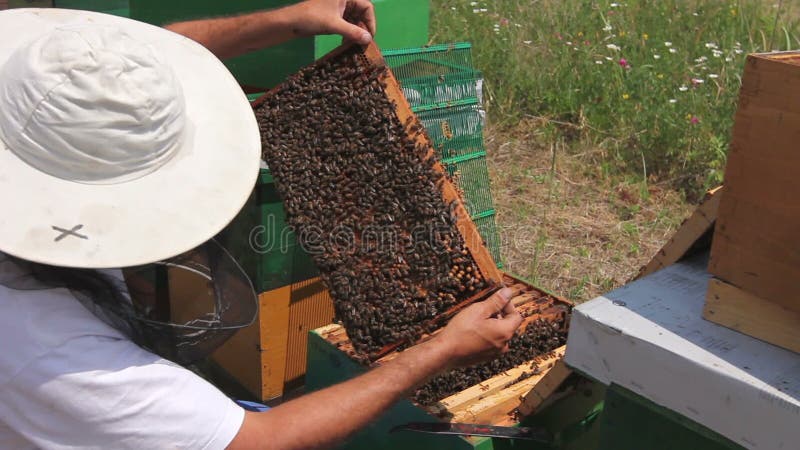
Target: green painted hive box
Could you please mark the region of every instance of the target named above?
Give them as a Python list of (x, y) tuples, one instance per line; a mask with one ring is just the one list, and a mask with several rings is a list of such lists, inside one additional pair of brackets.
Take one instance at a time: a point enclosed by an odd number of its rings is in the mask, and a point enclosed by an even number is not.
[[(242, 85), (261, 91), (276, 85), (290, 74), (311, 63), (339, 45), (342, 39), (337, 36), (319, 36), (312, 38), (296, 39), (282, 45), (234, 58), (225, 63)], [(160, 0), (130, 0), (130, 16), (135, 19), (158, 25), (184, 20), (237, 14), (285, 6), (297, 2), (289, 0), (264, 0), (257, 2), (249, 0), (172, 0), (168, 2)], [(426, 45), (428, 38), (429, 0), (373, 0), (379, 26), (376, 40), (382, 48), (394, 48)]]
[(309, 256), (298, 242), (294, 233), (286, 221), (283, 205), (269, 171), (262, 168), (255, 188), (244, 208), (229, 226), (216, 239), (230, 252), (252, 280), (257, 293), (262, 293), (318, 276), (318, 270)]
[(69, 9), (78, 9), (94, 11), (106, 13), (125, 17), (129, 16), (129, 0), (55, 0), (52, 2), (54, 7)]

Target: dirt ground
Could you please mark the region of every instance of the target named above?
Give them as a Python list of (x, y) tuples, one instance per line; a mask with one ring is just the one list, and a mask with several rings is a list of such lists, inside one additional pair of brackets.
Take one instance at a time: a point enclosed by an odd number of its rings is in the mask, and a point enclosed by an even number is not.
[(593, 298), (625, 283), (657, 252), (694, 208), (678, 193), (662, 187), (655, 181), (634, 184), (603, 174), (599, 161), (602, 149), (575, 149), (563, 144), (544, 146), (537, 123), (525, 123), (510, 131), (487, 130), (486, 137), (490, 173), (505, 266), (505, 270), (531, 280), (539, 286), (577, 302)]

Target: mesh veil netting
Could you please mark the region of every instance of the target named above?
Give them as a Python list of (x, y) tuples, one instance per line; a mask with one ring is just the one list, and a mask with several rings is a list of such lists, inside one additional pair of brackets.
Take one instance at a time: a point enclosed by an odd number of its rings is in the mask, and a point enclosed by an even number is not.
[(0, 253), (0, 284), (15, 290), (40, 290), (66, 287), (89, 310), (100, 319), (129, 336), (135, 343), (179, 364), (189, 364), (210, 354), (236, 331), (251, 324), (257, 315), (258, 301), (251, 282), (239, 265), (227, 251), (213, 239), (196, 248), (173, 258), (151, 264), (124, 269), (124, 279), (120, 278), (119, 271), (66, 268), (37, 264)]

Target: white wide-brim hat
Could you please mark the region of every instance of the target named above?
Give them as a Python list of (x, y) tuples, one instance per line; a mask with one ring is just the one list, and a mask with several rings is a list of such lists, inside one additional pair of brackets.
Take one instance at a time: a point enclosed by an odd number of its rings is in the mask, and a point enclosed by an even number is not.
[(34, 262), (67, 267), (106, 268), (140, 265), (172, 257), (200, 245), (222, 230), (243, 207), (256, 181), (260, 159), (260, 136), (255, 117), (244, 93), (224, 65), (204, 47), (187, 38), (158, 27), (128, 19), (92, 12), (47, 8), (0, 11), (0, 251)]

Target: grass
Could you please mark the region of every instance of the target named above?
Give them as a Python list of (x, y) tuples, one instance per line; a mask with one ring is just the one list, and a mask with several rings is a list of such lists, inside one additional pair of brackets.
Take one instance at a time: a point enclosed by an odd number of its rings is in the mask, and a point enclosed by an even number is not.
[(707, 189), (721, 183), (744, 60), (747, 53), (800, 47), (797, 15), (789, 1), (631, 0), (624, 2), (573, 0), (514, 0), (494, 1), (432, 0), (431, 42), (472, 41), (476, 65), (485, 75), (485, 104), (488, 114), (487, 149), (506, 269), (576, 301), (591, 298), (626, 282), (651, 258), (692, 210), (694, 201)]
[(642, 193), (638, 181), (598, 175), (595, 167), (586, 164), (584, 155), (577, 155), (561, 141), (549, 143), (540, 135), (536, 124), (526, 123), (516, 128), (515, 133), (490, 132), (487, 141), (490, 173), (506, 270), (529, 279), (536, 284), (576, 301), (590, 299), (625, 283), (653, 256), (693, 208), (679, 192), (652, 184)]
[(669, 180), (671, 185), (693, 195), (721, 183), (725, 158), (744, 59), (747, 53), (800, 47), (797, 19), (793, 17), (790, 2), (766, 3), (761, 0), (632, 0), (625, 2), (570, 0), (518, 0), (490, 1), (434, 0), (431, 30), (434, 43), (467, 40), (475, 44), (475, 62), (487, 79), (487, 107), (491, 122), (501, 128), (511, 127), (524, 118), (540, 119), (565, 138), (589, 143), (604, 152), (598, 163), (608, 172), (628, 172), (638, 174), (644, 182), (651, 179)]

